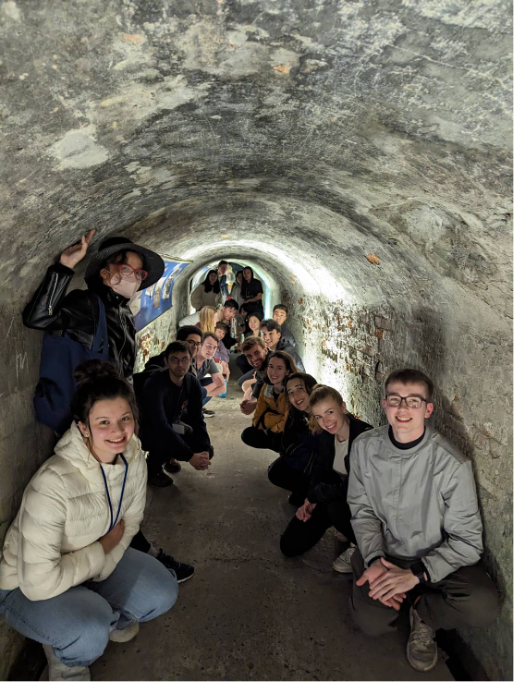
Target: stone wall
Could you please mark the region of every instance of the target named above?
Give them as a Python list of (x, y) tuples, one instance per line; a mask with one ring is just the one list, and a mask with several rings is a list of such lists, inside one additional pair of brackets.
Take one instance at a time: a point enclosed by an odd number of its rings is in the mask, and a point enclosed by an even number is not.
[(467, 306), (434, 310), (429, 306), (412, 309), (407, 306), (346, 306), (342, 303), (330, 304), (320, 298), (295, 298), (283, 292), (295, 316), (290, 326), (303, 340), (305, 356), (318, 358), (317, 366), (307, 367), (319, 380), (340, 390), (351, 412), (375, 426), (386, 423), (380, 405), (384, 380), (390, 371), (407, 365), (424, 370), (434, 381), (436, 386), (435, 411), (431, 423), (473, 461), (484, 525), (485, 552), (483, 560), (502, 594), (502, 616), (486, 630), (465, 629), (459, 633), (491, 680), (512, 679), (512, 482), (511, 399), (511, 329), (492, 315), (485, 324), (480, 306), (473, 307), (473, 315), (469, 315)]

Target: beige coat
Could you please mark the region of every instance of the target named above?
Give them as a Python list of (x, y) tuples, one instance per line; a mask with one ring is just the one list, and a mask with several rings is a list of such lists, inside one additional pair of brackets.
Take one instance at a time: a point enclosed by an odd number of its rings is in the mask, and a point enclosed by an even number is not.
[(217, 294), (212, 291), (206, 293), (203, 283), (200, 283), (194, 290), (191, 295), (191, 303), (195, 310), (199, 311), (206, 306), (218, 307), (222, 302), (222, 296), (221, 292)]
[(111, 519), (105, 486), (100, 467), (104, 469), (115, 517), (117, 511), (126, 467), (119, 456), (113, 465), (101, 465), (90, 453), (77, 427), (74, 423), (57, 444), (54, 455), (47, 460), (33, 477), (26, 488), (18, 514), (7, 532), (0, 564), (0, 589), (10, 590), (19, 587), (28, 600), (37, 601), (52, 598), (90, 579), (97, 581), (105, 580), (114, 570), (140, 526), (145, 506), (147, 471), (139, 440), (134, 435), (129, 443), (124, 454), (129, 466), (123, 500), (119, 518), (124, 520), (125, 530), (122, 541), (107, 555), (98, 540), (108, 532)]

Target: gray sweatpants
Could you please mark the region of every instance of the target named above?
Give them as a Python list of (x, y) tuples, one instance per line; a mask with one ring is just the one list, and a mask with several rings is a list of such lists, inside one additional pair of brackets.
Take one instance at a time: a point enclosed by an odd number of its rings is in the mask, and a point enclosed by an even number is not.
[[(416, 586), (415, 595), (422, 595), (416, 607), (421, 619), (434, 629), (452, 629), (467, 625), (478, 627), (488, 626), (499, 614), (499, 598), (495, 587), (481, 563), (472, 566), (460, 568), (439, 582)], [(351, 602), (354, 619), (357, 625), (366, 635), (377, 636), (393, 630), (399, 613), (369, 596), (369, 582), (360, 587), (355, 584), (365, 570), (363, 557), (357, 548), (352, 556), (352, 566), (354, 578)], [(399, 560), (388, 556), (387, 560), (403, 568), (408, 568), (412, 562)], [(412, 599), (407, 598), (403, 603), (400, 613), (407, 608), (412, 604)]]

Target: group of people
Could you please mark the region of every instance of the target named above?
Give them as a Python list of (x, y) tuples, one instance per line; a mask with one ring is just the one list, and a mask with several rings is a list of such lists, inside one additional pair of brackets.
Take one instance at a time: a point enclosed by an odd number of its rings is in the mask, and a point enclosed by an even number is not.
[(289, 501), (297, 510), (280, 537), (280, 549), (286, 557), (298, 557), (316, 545), (332, 526), (347, 548), (333, 562), (333, 570), (354, 575), (350, 607), (355, 621), (364, 633), (375, 635), (386, 633), (395, 625), (400, 611), (409, 611), (410, 633), (406, 652), (409, 663), (419, 672), (428, 672), (437, 664), (436, 630), (470, 626), (486, 626), (497, 617), (499, 606), (498, 594), (480, 559), (483, 549), (482, 526), (471, 462), (426, 422), (434, 411), (432, 380), (419, 370), (406, 368), (391, 373), (385, 382), (382, 406), (388, 425), (375, 428), (350, 413), (338, 390), (318, 383), (312, 375), (299, 370), (292, 353), (263, 342), (272, 330), (274, 342), (278, 335), (268, 322), (268, 335), (247, 337), (242, 350), (255, 374), (242, 382), (241, 413), (253, 416), (251, 425), (240, 434), (244, 444), (277, 452), (279, 456), (268, 469), (269, 482), (290, 492)]
[[(139, 529), (144, 515), (147, 483), (168, 487), (184, 462), (199, 471), (209, 469), (214, 453), (204, 418), (214, 414), (205, 407), (212, 397), (226, 392), (230, 351), (239, 348), (241, 411), (253, 421), (241, 434), (245, 444), (279, 453), (267, 472), (270, 482), (290, 492), (289, 501), (298, 509), (279, 540), (285, 557), (297, 556), (312, 548), (333, 525), (350, 545), (334, 562), (334, 569), (354, 574), (351, 608), (357, 624), (370, 635), (389, 631), (402, 608), (409, 607), (411, 631), (406, 655), (415, 669), (429, 671), (436, 663), (435, 629), (487, 624), (497, 616), (498, 596), (481, 563), (482, 527), (470, 462), (425, 422), (434, 411), (432, 381), (418, 370), (399, 370), (387, 378), (382, 405), (389, 425), (375, 429), (349, 413), (340, 393), (306, 373), (287, 323), (288, 309), (283, 303), (274, 307), (272, 319), (263, 320), (263, 288), (249, 267), (241, 270), (231, 290), (226, 278), (228, 263), (221, 261), (192, 295), (200, 311), (181, 321), (175, 338), (162, 353), (148, 360), (143, 371), (134, 375), (135, 325), (128, 303), (135, 293), (159, 281), (165, 266), (159, 255), (122, 237), (104, 240), (90, 259), (85, 274), (87, 289), (65, 291), (93, 236), (94, 230), (66, 250), (49, 270), (22, 315), (29, 328), (62, 335), (86, 349), (95, 349), (100, 329), (105, 329), (109, 360), (89, 359), (74, 369), (75, 390), (65, 428), (59, 431), (54, 455), (42, 465), (27, 486), (19, 510), (6, 535), (0, 563), (0, 612), (15, 630), (44, 644), (51, 680), (90, 680), (88, 666), (102, 654), (108, 641), (127, 642), (137, 635), (139, 625), (171, 610), (178, 596), (177, 584), (192, 577), (195, 569), (152, 545)], [(35, 394), (56, 389), (40, 381)], [(237, 337), (242, 324), (244, 340)]]

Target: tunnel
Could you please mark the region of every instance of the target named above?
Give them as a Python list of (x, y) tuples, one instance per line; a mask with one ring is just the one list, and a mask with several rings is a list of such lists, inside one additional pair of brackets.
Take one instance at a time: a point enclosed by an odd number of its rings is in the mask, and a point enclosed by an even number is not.
[[(486, 630), (460, 629), (452, 641), (462, 660), (472, 661), (473, 679), (512, 680), (512, 229), (511, 80), (512, 8), (503, 0), (121, 0), (5, 0), (0, 6), (0, 78), (2, 286), (1, 293), (1, 539), (5, 536), (30, 478), (52, 452), (54, 434), (35, 421), (32, 400), (38, 377), (42, 335), (23, 326), (21, 311), (60, 252), (94, 227), (94, 247), (107, 236), (123, 235), (156, 251), (168, 260), (187, 263), (174, 283), (171, 308), (139, 332), (137, 367), (174, 337), (178, 320), (187, 315), (193, 278), (222, 259), (254, 266), (266, 285), (267, 308), (280, 301), (289, 307), (291, 326), (308, 372), (342, 392), (352, 413), (374, 425), (384, 424), (380, 404), (384, 379), (395, 368), (410, 366), (424, 370), (436, 383), (434, 426), (473, 461), (484, 527), (485, 563), (501, 595), (501, 617)], [(5, 680), (26, 651), (24, 639), (0, 622), (1, 673)], [(72, 287), (83, 287), (84, 264), (79, 265)], [(232, 679), (228, 663), (220, 679)]]

